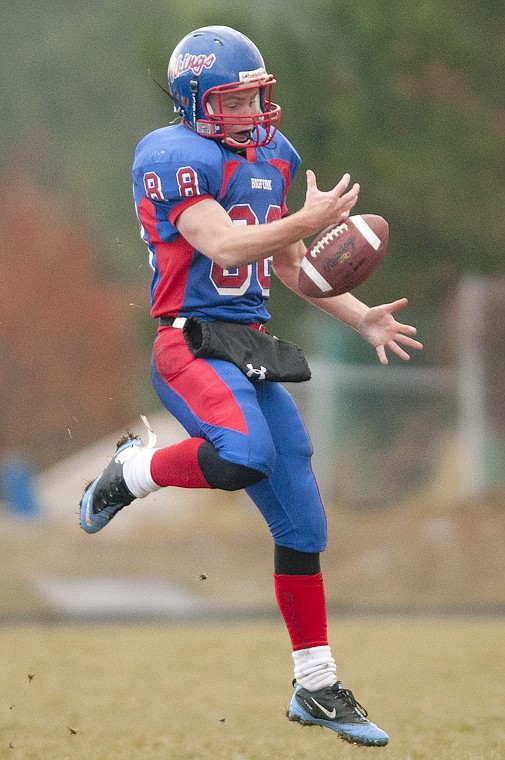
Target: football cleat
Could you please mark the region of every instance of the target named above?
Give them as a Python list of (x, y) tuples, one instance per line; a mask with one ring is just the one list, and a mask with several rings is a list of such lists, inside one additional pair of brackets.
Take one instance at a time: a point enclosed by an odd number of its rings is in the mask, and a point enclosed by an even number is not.
[[(83, 530), (88, 533), (96, 533), (106, 526), (119, 511), (136, 499), (127, 486), (123, 476), (123, 463), (137, 452), (137, 447), (144, 447), (142, 440), (137, 436), (129, 433), (118, 442), (114, 456), (102, 474), (88, 485), (85, 490), (80, 503), (80, 524)], [(154, 447), (156, 438), (146, 419), (142, 418), (149, 432), (149, 438), (148, 447)]]
[(342, 739), (355, 744), (366, 746), (385, 746), (389, 740), (388, 735), (373, 723), (367, 719), (368, 712), (356, 700), (350, 690), (343, 688), (341, 682), (337, 681), (334, 685), (315, 692), (310, 692), (299, 685), (293, 694), (287, 715), (290, 720), (299, 722), (303, 725), (315, 725), (328, 728), (338, 734)]

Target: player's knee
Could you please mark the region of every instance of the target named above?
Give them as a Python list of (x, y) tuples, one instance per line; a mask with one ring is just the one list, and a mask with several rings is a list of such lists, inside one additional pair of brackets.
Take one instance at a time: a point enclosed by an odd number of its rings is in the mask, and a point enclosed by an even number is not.
[(200, 468), (206, 480), (210, 487), (230, 491), (245, 489), (257, 483), (267, 477), (263, 472), (243, 465), (232, 462), (221, 457), (215, 447), (210, 442), (206, 441), (198, 448), (198, 460)]
[(323, 508), (319, 510), (315, 510), (311, 513), (306, 513), (302, 521), (292, 520), (288, 522), (279, 521), (272, 532), (272, 536), (275, 544), (286, 546), (300, 553), (320, 553), (325, 550), (327, 543), (327, 524)]
[(307, 525), (305, 529), (294, 536), (292, 540), (292, 544), (293, 548), (300, 552), (316, 552), (320, 553), (325, 550), (327, 543), (327, 530), (325, 521), (321, 520), (311, 525)]

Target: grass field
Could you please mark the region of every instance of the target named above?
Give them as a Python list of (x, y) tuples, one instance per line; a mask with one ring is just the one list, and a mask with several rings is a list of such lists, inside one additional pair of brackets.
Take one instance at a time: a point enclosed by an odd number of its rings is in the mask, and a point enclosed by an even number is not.
[(234, 760), (312, 760), (377, 755), (393, 760), (493, 760), (505, 757), (505, 622), (501, 620), (450, 620), (357, 618), (330, 622), (330, 635), (342, 679), (369, 711), (372, 719), (391, 734), (391, 742), (387, 748), (360, 748), (343, 743), (330, 732), (288, 722), (283, 714), (291, 695), (291, 655), (282, 622), (160, 625), (60, 626), (8, 627), (0, 629), (2, 668), (0, 683), (0, 758), (31, 760)]

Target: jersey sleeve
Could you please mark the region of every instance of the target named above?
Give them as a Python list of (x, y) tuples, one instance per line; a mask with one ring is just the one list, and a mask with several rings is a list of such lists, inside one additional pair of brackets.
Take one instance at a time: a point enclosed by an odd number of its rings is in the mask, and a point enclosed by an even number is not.
[(290, 183), (293, 181), (300, 167), (302, 161), (299, 154), (290, 141), (286, 138), (284, 134), (277, 132), (275, 138), (278, 143), (279, 153), (281, 157), (289, 163), (290, 171), (290, 175), (289, 179)]
[(300, 156), (293, 146), (290, 143), (291, 153), (291, 182), (293, 181), (301, 165), (302, 161)]
[(281, 209), (281, 215), (285, 217), (288, 213), (288, 209), (286, 197), (288, 190), (296, 175), (301, 165), (301, 157), (289, 140), (282, 134), (282, 133), (276, 132), (276, 142), (278, 143), (279, 163), (284, 167), (281, 170), (285, 177), (285, 185), (286, 187)]
[[(133, 166), (133, 188), (138, 217), (151, 242), (158, 240), (170, 242), (176, 239), (179, 234), (174, 224), (184, 209), (206, 198), (217, 197), (220, 185), (219, 169), (209, 157), (205, 144), (200, 138), (199, 151), (191, 151), (191, 141), (176, 140), (177, 135), (165, 134), (166, 130), (158, 130), (140, 143), (137, 149)], [(149, 229), (145, 227), (149, 220)]]

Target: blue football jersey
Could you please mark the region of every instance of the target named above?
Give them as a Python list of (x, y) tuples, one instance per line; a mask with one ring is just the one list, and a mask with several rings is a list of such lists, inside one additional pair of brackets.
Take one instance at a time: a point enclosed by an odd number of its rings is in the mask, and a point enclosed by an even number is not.
[(156, 130), (145, 137), (137, 146), (133, 166), (134, 199), (142, 237), (148, 246), (150, 263), (154, 272), (151, 289), (152, 316), (196, 316), (208, 320), (218, 319), (249, 323), (266, 322), (270, 316), (265, 305), (269, 295), (271, 258), (235, 269), (223, 269), (189, 244), (178, 232), (175, 223), (183, 209), (210, 196), (223, 206), (235, 224), (261, 224), (275, 222), (287, 212), (286, 193), (300, 165), (300, 157), (288, 140), (278, 130), (271, 144), (256, 150), (256, 160), (252, 162), (211, 139), (203, 138), (181, 123)]

